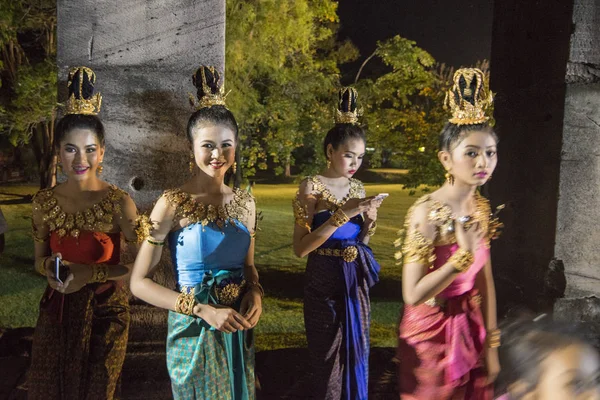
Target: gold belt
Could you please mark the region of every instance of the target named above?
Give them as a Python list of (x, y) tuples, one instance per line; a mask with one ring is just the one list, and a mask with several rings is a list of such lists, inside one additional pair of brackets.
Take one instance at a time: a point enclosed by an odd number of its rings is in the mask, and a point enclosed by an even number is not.
[[(223, 287), (214, 286), (215, 291), (215, 295), (218, 303), (224, 305), (229, 306), (233, 305), (244, 292), (244, 290), (246, 287), (246, 281), (242, 280), (239, 284), (233, 282), (229, 283)], [(187, 286), (181, 286), (180, 292), (190, 294), (194, 294), (195, 291), (193, 287)]]
[(356, 246), (349, 246), (343, 249), (320, 248), (315, 251), (315, 253), (320, 255), (329, 256), (341, 257), (347, 262), (351, 262), (355, 261), (358, 255), (358, 250)]
[[(446, 299), (436, 297), (432, 297), (423, 303), (424, 304), (433, 307), (439, 306), (440, 307), (444, 307), (446, 303)], [(471, 298), (470, 300), (474, 302), (478, 305), (480, 305), (482, 301), (482, 299), (481, 295), (477, 294), (472, 297)]]

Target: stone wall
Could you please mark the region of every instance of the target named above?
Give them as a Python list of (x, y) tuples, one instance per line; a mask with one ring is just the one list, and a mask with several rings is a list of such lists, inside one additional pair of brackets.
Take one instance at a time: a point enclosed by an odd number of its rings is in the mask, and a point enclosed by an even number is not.
[(567, 287), (566, 296), (570, 298), (591, 295), (600, 296), (600, 251), (598, 251), (600, 218), (600, 23), (600, 0), (575, 0), (573, 16), (574, 29), (571, 39), (571, 46), (566, 78), (567, 83), (561, 164), (558, 212), (558, 225), (556, 235), (556, 257), (563, 260), (567, 279)]
[(58, 64), (63, 100), (68, 69), (73, 66), (87, 65), (97, 73), (97, 89), (103, 94), (103, 105), (100, 116), (106, 127), (107, 137), (104, 178), (130, 193), (140, 208), (148, 208), (163, 190), (181, 184), (188, 176), (189, 151), (185, 133), (187, 120), (192, 110), (189, 104), (188, 93), (195, 93), (190, 77), (200, 63), (224, 67), (225, 23), (225, 2), (220, 0), (114, 0), (106, 1), (84, 0), (76, 1), (58, 0)]
[(491, 88), (496, 93), (494, 115), (496, 119), (496, 128), (500, 138), (498, 167), (489, 186), (489, 195), (494, 205), (508, 203), (508, 209), (500, 215), (506, 224), (505, 233), (492, 247), (493, 267), (496, 279), (500, 315), (513, 306), (524, 304), (533, 309), (552, 309), (552, 299), (548, 297), (545, 279), (549, 264), (554, 255), (562, 145), (563, 119), (565, 103), (565, 78), (572, 27), (572, 2), (563, 0), (550, 0), (542, 2), (517, 0), (495, 1), (491, 65)]

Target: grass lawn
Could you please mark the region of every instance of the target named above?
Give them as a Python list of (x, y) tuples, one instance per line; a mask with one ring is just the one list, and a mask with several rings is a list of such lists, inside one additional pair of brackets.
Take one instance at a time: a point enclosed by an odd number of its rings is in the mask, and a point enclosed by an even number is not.
[[(292, 249), (293, 219), (291, 201), (298, 186), (290, 184), (267, 185), (258, 183), (254, 189), (258, 207), (264, 214), (257, 237), (256, 260), (266, 292), (263, 316), (257, 330), (257, 350), (305, 346), (302, 307), (303, 276), (305, 261), (294, 256)], [(45, 286), (45, 279), (35, 273), (33, 267), (33, 243), (30, 233), (30, 202), (24, 202), (23, 196), (34, 194), (37, 188), (31, 186), (0, 186), (0, 205), (9, 224), (5, 252), (0, 257), (0, 327), (7, 328), (34, 326), (37, 316), (38, 303)], [(372, 195), (383, 192), (391, 193), (380, 208), (377, 234), (371, 238), (371, 246), (382, 267), (380, 282), (372, 291), (372, 316), (371, 341), (373, 346), (394, 346), (396, 342), (396, 327), (400, 306), (400, 268), (395, 265), (393, 243), (397, 230), (401, 228), (407, 208), (416, 200), (397, 184), (366, 184), (367, 194)]]

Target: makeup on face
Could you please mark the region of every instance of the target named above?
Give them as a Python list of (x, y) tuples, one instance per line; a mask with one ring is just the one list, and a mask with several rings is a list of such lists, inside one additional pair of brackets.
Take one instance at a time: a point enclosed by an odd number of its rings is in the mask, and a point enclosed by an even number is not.
[(104, 153), (104, 149), (98, 141), (96, 133), (89, 129), (73, 129), (66, 133), (61, 143), (59, 153), (59, 158), (63, 171), (68, 177), (76, 179), (84, 179), (95, 173), (98, 166), (102, 161)]

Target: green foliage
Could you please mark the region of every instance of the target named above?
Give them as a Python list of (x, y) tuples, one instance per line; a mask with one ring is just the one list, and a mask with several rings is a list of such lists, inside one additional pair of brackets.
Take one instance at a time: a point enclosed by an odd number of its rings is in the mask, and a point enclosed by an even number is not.
[(232, 90), (227, 99), (228, 105), (238, 120), (244, 147), (244, 158), (247, 175), (254, 175), (257, 169), (266, 169), (269, 163), (274, 166), (277, 174), (289, 174), (289, 167), (295, 163), (293, 151), (302, 146), (311, 146), (317, 142), (314, 137), (322, 137), (332, 122), (333, 99), (339, 84), (339, 73), (338, 64), (354, 60), (358, 54), (356, 48), (350, 43), (337, 43), (335, 37), (338, 26), (337, 3), (330, 0), (265, 0), (254, 2), (227, 0), (226, 67), (227, 90)]

